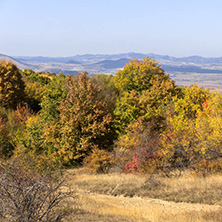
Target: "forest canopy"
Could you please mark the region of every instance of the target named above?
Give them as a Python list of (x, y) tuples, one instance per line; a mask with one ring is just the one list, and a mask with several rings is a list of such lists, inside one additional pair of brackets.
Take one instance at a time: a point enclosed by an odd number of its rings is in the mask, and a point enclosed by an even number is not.
[(142, 60), (132, 60), (114, 75), (96, 74), (91, 77), (85, 72), (74, 76), (62, 74), (58, 75), (47, 73), (37, 73), (30, 69), (21, 71), (12, 62), (0, 61), (0, 158), (3, 162), (17, 157), (25, 158), (29, 155), (35, 158), (37, 168), (43, 171), (46, 163), (54, 167), (80, 166), (85, 165), (94, 172), (106, 172), (113, 167), (122, 171), (131, 172), (150, 173), (160, 171), (169, 176), (176, 170), (180, 173), (184, 170), (189, 169), (206, 174), (210, 172), (221, 171), (222, 163), (222, 97), (220, 92), (202, 88), (196, 85), (179, 87), (161, 67), (158, 62), (147, 57)]

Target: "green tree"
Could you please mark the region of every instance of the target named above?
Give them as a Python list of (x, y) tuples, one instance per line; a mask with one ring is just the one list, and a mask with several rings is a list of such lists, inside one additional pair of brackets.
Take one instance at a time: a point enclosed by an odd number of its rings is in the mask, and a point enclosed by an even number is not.
[[(39, 82), (29, 83), (28, 81), (27, 85), (31, 84), (31, 87), (34, 87), (34, 89), (31, 88), (28, 92), (29, 92), (29, 98), (37, 98), (39, 102), (42, 101), (41, 105), (41, 109), (39, 113), (34, 113), (27, 118), (25, 122), (23, 132), (23, 136), (19, 136), (19, 143), (15, 151), (15, 155), (25, 154), (29, 153), (33, 155), (37, 158), (41, 158), (54, 161), (57, 160), (53, 154), (55, 152), (55, 148), (54, 143), (50, 142), (48, 137), (47, 137), (52, 130), (53, 126), (59, 123), (60, 119), (60, 112), (58, 108), (61, 104), (61, 101), (65, 99), (67, 94), (67, 88), (66, 84), (67, 78), (63, 75), (59, 75), (54, 77), (53, 77), (49, 84), (47, 84), (47, 88), (42, 87)], [(52, 136), (50, 141), (55, 141), (54, 135), (50, 134)]]
[(92, 83), (93, 83), (99, 86), (101, 90), (99, 94), (100, 99), (103, 101), (105, 101), (111, 113), (112, 112), (115, 110), (116, 102), (119, 92), (115, 86), (114, 82), (114, 78), (112, 75), (100, 74), (95, 74), (97, 75), (93, 75), (91, 79)]
[(44, 93), (43, 98), (41, 105), (42, 108), (41, 113), (42, 119), (47, 120), (45, 121), (52, 120), (56, 120), (58, 117), (60, 112), (58, 108), (63, 100), (66, 98), (68, 91), (67, 83), (68, 79), (67, 77), (62, 74), (55, 76), (52, 80), (47, 86), (47, 88)]
[(41, 103), (43, 100), (45, 96), (46, 92), (50, 88), (49, 86), (53, 80), (54, 75), (53, 74), (45, 73), (37, 73), (30, 69), (24, 69), (22, 72), (24, 78), (25, 84), (25, 88), (26, 100), (30, 108), (36, 113), (41, 110)]
[(18, 103), (22, 103), (25, 99), (25, 95), (24, 91), (25, 87), (24, 82), (20, 73), (19, 69), (11, 62), (0, 61), (0, 101), (3, 107), (15, 109)]
[(134, 90), (130, 91), (132, 92), (123, 92), (121, 96), (117, 101), (116, 105), (116, 109), (114, 111), (115, 117), (116, 115), (115, 125), (119, 132), (122, 132), (128, 125), (133, 123), (135, 121), (140, 117), (144, 115), (144, 111), (141, 106), (140, 101), (140, 94)]
[(43, 87), (43, 85), (48, 85), (46, 84), (50, 83), (51, 79), (47, 76), (46, 75), (44, 76), (43, 74), (37, 73), (30, 69), (24, 69), (22, 73), (24, 73), (22, 74), (26, 77), (26, 81), (29, 82), (34, 82), (32, 83), (36, 82), (40, 83)]
[(40, 111), (41, 109), (41, 102), (43, 101), (45, 90), (46, 92), (46, 87), (42, 86), (39, 82), (26, 82), (25, 87), (26, 101), (31, 109), (36, 113)]

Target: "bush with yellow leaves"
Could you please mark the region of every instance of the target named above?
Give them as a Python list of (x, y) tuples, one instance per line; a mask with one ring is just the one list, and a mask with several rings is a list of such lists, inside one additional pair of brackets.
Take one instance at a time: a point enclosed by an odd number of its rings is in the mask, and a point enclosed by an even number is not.
[(107, 173), (110, 169), (115, 163), (115, 158), (113, 154), (109, 152), (104, 150), (94, 149), (93, 149), (92, 153), (84, 159), (84, 164), (91, 172), (98, 173)]

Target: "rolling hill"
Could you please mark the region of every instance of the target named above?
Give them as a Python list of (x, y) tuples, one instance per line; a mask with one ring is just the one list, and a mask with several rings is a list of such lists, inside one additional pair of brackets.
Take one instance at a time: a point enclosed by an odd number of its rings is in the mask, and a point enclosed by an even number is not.
[(152, 59), (157, 60), (166, 73), (170, 73), (171, 78), (175, 80), (180, 85), (189, 85), (197, 82), (200, 86), (212, 88), (222, 87), (222, 57), (214, 58), (207, 58), (199, 56), (191, 56), (179, 58), (167, 55), (160, 55), (151, 53), (147, 54), (130, 52), (131, 53), (111, 54), (93, 54), (77, 55), (66, 57), (49, 57), (35, 56), (37, 57), (22, 56), (12, 57), (0, 54), (0, 59), (12, 60), (20, 69), (29, 68), (33, 69), (35, 71), (42, 71), (53, 72), (57, 74), (61, 73), (74, 75), (79, 72), (87, 71), (91, 75), (100, 73), (107, 74), (114, 74), (131, 60), (135, 58), (139, 60), (148, 56)]
[(123, 58), (122, 59), (114, 60), (105, 60), (94, 64), (97, 65), (101, 65), (103, 68), (108, 69), (112, 69), (121, 68), (125, 66), (125, 65), (129, 63), (129, 59)]
[(23, 69), (21, 70), (25, 69), (33, 67), (34, 66), (31, 66), (22, 62), (21, 62), (16, 59), (6, 55), (2, 54), (0, 54), (0, 60), (11, 61), (20, 69)]

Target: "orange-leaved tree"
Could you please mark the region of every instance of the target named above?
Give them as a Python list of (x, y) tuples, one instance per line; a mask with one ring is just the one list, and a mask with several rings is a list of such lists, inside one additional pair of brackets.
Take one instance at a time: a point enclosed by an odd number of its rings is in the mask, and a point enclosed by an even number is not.
[(105, 102), (98, 99), (99, 97), (100, 89), (94, 84), (91, 81), (88, 77), (86, 72), (75, 77), (70, 77), (68, 84), (68, 94), (66, 98), (59, 107), (60, 114), (59, 115), (59, 119), (55, 124), (46, 126), (44, 130), (44, 136), (49, 144), (51, 144), (50, 152), (57, 158), (61, 160), (65, 164), (81, 164), (84, 157), (90, 154), (93, 149), (108, 149), (112, 143), (112, 137), (113, 133), (111, 124), (112, 120), (111, 114), (108, 111)]
[(161, 157), (158, 151), (159, 137), (158, 133), (154, 130), (153, 123), (147, 122), (140, 117), (136, 122), (128, 127), (126, 134), (119, 136), (118, 141), (116, 141), (116, 154), (118, 161), (119, 167), (124, 168), (128, 172), (138, 172), (143, 173), (147, 172), (151, 173), (157, 171)]

